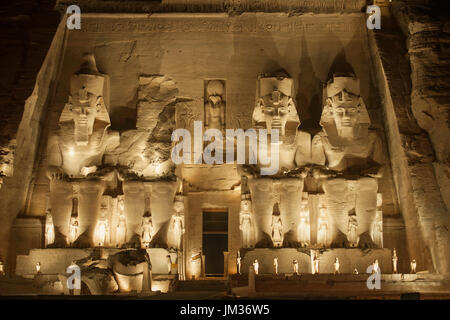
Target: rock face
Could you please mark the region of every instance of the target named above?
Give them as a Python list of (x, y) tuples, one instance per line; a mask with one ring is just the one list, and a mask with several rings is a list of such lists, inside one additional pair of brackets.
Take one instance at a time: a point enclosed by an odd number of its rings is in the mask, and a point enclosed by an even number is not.
[[(83, 15), (83, 32), (69, 31), (62, 20), (24, 112), (16, 137), (8, 136), (0, 148), (0, 175), (10, 175), (0, 193), (0, 256), (6, 255), (12, 222), (17, 217), (34, 218), (33, 236), (20, 236), (27, 224), (16, 219), (16, 239), (30, 239), (12, 249), (12, 259), (33, 248), (40, 251), (38, 263), (51, 254), (52, 259), (43, 263), (41, 272), (49, 276), (51, 268), (66, 266), (69, 259), (81, 266), (90, 293), (138, 292), (151, 290), (151, 266), (170, 275), (177, 269), (181, 278), (234, 273), (234, 256), (244, 247), (248, 252), (245, 268), (258, 259), (261, 273), (272, 268), (275, 254), (285, 254), (279, 265), (281, 271), (310, 272), (313, 250), (321, 250), (326, 273), (333, 273), (338, 254), (342, 272), (351, 273), (357, 260), (359, 270), (376, 258), (390, 273), (391, 249), (397, 248), (403, 272), (410, 259), (417, 259), (417, 271), (448, 273), (448, 193), (449, 153), (445, 139), (449, 136), (447, 83), (433, 77), (450, 74), (445, 67), (433, 73), (446, 57), (447, 23), (427, 20), (401, 1), (393, 8), (407, 36), (412, 75), (406, 57), (403, 39), (390, 14), (381, 31), (366, 31), (363, 0), (216, 0), (173, 0), (125, 2), (93, 0), (80, 0), (84, 12), (116, 12), (120, 14)], [(205, 162), (175, 165), (171, 160), (172, 134), (178, 127), (203, 136), (203, 129), (265, 129), (272, 138), (280, 132), (282, 144), (270, 143), (270, 162), (262, 161), (260, 150), (253, 168), (234, 162), (225, 164)], [(56, 240), (48, 248), (39, 249), (44, 242), (38, 226), (51, 209)], [(32, 254), (16, 260), (21, 274), (34, 274), (35, 262)], [(79, 57), (87, 51), (92, 62), (90, 69), (79, 68)], [(91, 249), (103, 253), (98, 257), (81, 258)], [(164, 12), (168, 14), (131, 15), (126, 12)], [(206, 145), (194, 136), (193, 145), (202, 148)], [(265, 178), (262, 168), (276, 166)], [(152, 257), (146, 250), (164, 250)], [(259, 145), (269, 145), (259, 134)], [(366, 256), (366, 249), (372, 249), (374, 256)], [(427, 37), (432, 32), (441, 32), (437, 37)], [(48, 195), (50, 207), (43, 206)], [(57, 1), (62, 9), (66, 0)], [(199, 127), (194, 121), (206, 121)]]
[[(433, 164), (443, 199), (450, 210), (450, 149), (447, 144), (450, 136), (450, 49), (448, 44), (450, 40), (450, 25), (448, 21), (448, 14), (439, 9), (438, 3), (427, 1), (398, 1), (393, 3), (393, 11), (402, 30), (407, 37), (407, 44), (411, 69), (412, 90), (411, 95), (411, 107), (413, 114), (421, 128), (427, 131), (433, 146), (435, 158)], [(418, 154), (419, 159), (426, 155)]]

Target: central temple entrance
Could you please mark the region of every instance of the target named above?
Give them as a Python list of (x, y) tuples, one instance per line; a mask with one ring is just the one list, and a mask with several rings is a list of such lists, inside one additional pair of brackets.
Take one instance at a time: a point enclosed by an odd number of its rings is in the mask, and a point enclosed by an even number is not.
[(208, 210), (203, 212), (203, 254), (205, 258), (205, 277), (224, 277), (224, 252), (228, 251), (228, 210)]

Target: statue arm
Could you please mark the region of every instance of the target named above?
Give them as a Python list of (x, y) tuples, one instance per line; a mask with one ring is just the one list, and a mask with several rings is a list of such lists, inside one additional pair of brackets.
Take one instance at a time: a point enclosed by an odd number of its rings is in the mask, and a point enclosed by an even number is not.
[(47, 172), (47, 176), (50, 180), (61, 179), (63, 176), (62, 163), (63, 165), (63, 159), (61, 151), (59, 145), (58, 137), (54, 135), (51, 135), (48, 141), (47, 148), (47, 166), (48, 164)]
[(375, 178), (381, 178), (383, 174), (384, 169), (385, 157), (382, 141), (381, 140), (377, 133), (374, 132), (373, 135), (374, 142), (373, 143), (373, 149), (370, 158), (378, 165), (376, 166), (375, 167), (375, 172), (368, 174), (371, 176)]

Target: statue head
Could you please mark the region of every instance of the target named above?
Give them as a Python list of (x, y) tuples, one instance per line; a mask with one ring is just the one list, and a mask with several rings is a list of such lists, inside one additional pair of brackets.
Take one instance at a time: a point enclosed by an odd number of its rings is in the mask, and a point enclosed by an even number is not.
[(52, 216), (50, 212), (52, 211), (48, 210), (46, 216), (46, 223), (49, 224), (53, 224), (53, 220)]
[(124, 198), (122, 197), (118, 197), (118, 207), (121, 212), (125, 211), (124, 210)]
[(184, 207), (185, 209), (184, 202), (185, 201), (180, 200), (176, 200), (174, 201), (174, 205), (173, 207), (176, 213), (180, 214), (184, 212)]
[(212, 103), (212, 105), (216, 105), (222, 102), (223, 98), (222, 99), (224, 92), (224, 85), (222, 81), (218, 80), (213, 80), (209, 81), (206, 87), (206, 92), (208, 97), (208, 101)]
[(107, 216), (108, 210), (108, 206), (105, 204), (101, 204), (100, 209), (100, 217), (102, 218), (106, 218)]
[(59, 120), (60, 124), (73, 122), (74, 126), (75, 144), (81, 146), (89, 144), (89, 136), (92, 135), (95, 121), (102, 121), (107, 128), (110, 124), (110, 120), (103, 97), (104, 96), (105, 76), (100, 74), (97, 69), (94, 56), (91, 54), (86, 54), (83, 58), (83, 62), (80, 70), (71, 77), (70, 92), (69, 100), (62, 112)]
[(253, 113), (253, 122), (254, 126), (259, 127), (266, 128), (269, 134), (271, 133), (272, 129), (276, 129), (280, 130), (280, 136), (284, 136), (286, 133), (286, 127), (291, 133), (291, 130), (296, 130), (300, 122), (292, 97), (293, 85), (293, 79), (288, 77), (285, 75), (280, 75), (277, 77), (265, 77), (259, 79), (259, 99)]
[(252, 203), (251, 199), (247, 198), (242, 199), (241, 197), (240, 210), (241, 212), (246, 213), (250, 213), (252, 209)]
[(325, 105), (324, 106), (320, 123), (325, 130), (330, 130), (330, 126), (334, 125), (338, 135), (343, 138), (352, 138), (358, 134), (361, 128), (367, 129), (370, 124), (370, 119), (365, 105), (360, 95), (360, 86), (359, 81), (353, 74), (346, 74), (342, 75), (336, 74), (328, 82), (324, 90), (326, 97)]

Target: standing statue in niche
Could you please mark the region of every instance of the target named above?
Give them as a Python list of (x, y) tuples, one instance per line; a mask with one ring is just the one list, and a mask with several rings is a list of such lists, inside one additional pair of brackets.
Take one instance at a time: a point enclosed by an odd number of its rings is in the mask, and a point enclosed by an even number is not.
[(328, 219), (326, 211), (326, 208), (322, 207), (319, 210), (318, 228), (317, 239), (317, 243), (321, 246), (327, 246), (328, 244)]
[(308, 200), (307, 198), (303, 198), (302, 200), (300, 214), (300, 221), (298, 229), (299, 229), (298, 235), (298, 239), (302, 247), (307, 247), (310, 243), (310, 225)]
[(150, 198), (146, 196), (145, 203), (145, 211), (142, 222), (141, 229), (141, 247), (144, 248), (149, 248), (153, 235), (153, 230), (154, 232), (151, 213), (150, 204)]
[(120, 248), (126, 243), (126, 220), (124, 208), (124, 200), (121, 196), (118, 200), (118, 209), (119, 211), (118, 224), (116, 228), (116, 246)]
[(70, 247), (77, 240), (78, 236), (79, 223), (78, 220), (78, 199), (74, 197), (73, 199), (72, 197), (72, 211), (71, 216), (69, 222), (69, 231), (67, 241)]
[(251, 238), (252, 223), (251, 222), (251, 215), (250, 210), (251, 204), (250, 200), (245, 199), (241, 201), (240, 223), (239, 227), (242, 233), (242, 248), (248, 248), (252, 247)]
[(57, 133), (50, 136), (47, 151), (48, 165), (47, 174), (50, 180), (60, 179), (64, 176), (82, 177), (84, 173), (92, 173), (96, 167), (102, 164), (103, 156), (106, 150), (111, 150), (117, 147), (119, 143), (119, 136), (117, 132), (108, 131), (110, 120), (104, 99), (105, 91), (105, 76), (98, 72), (94, 56), (90, 53), (83, 56), (82, 66), (78, 72), (72, 76), (70, 84), (70, 93), (69, 100), (64, 107), (59, 120), (59, 129)]
[(272, 232), (272, 237), (273, 245), (276, 247), (281, 247), (283, 242), (283, 229), (282, 222), (280, 214), (279, 207), (278, 203), (275, 203), (273, 209), (272, 222), (271, 226)]
[(350, 245), (350, 247), (357, 247), (358, 243), (358, 239), (357, 230), (358, 224), (355, 215), (349, 215), (348, 224), (348, 238)]
[(209, 80), (206, 85), (206, 90), (205, 113), (206, 117), (205, 122), (205, 127), (208, 129), (217, 129), (221, 131), (225, 131), (225, 88), (224, 81), (220, 80)]
[(100, 217), (95, 228), (94, 235), (94, 242), (96, 246), (106, 246), (109, 241), (108, 242), (109, 232), (109, 226), (107, 212), (108, 214), (108, 209), (107, 205), (103, 204), (102, 203), (100, 210)]
[(48, 246), (53, 244), (55, 240), (55, 231), (54, 227), (53, 218), (51, 214), (51, 209), (47, 209), (46, 217), (45, 230), (45, 247), (49, 247)]
[(180, 192), (175, 196), (174, 205), (174, 212), (169, 229), (169, 247), (178, 250), (180, 250), (182, 246), (182, 238), (185, 232), (184, 201), (184, 197)]
[(334, 228), (331, 233), (333, 236), (332, 247), (349, 247), (350, 243), (348, 239), (348, 212), (354, 210), (358, 222), (357, 233), (359, 240), (358, 245), (362, 248), (373, 248), (377, 247), (371, 235), (372, 227), (376, 217), (378, 179), (382, 175), (383, 153), (381, 141), (375, 132), (369, 130), (370, 120), (365, 104), (360, 95), (359, 81), (352, 75), (339, 75), (335, 74), (324, 89), (325, 102), (320, 123), (323, 129), (314, 138), (312, 142), (312, 162), (323, 167), (314, 171), (315, 178), (323, 179), (323, 188), (325, 192), (327, 206)]

